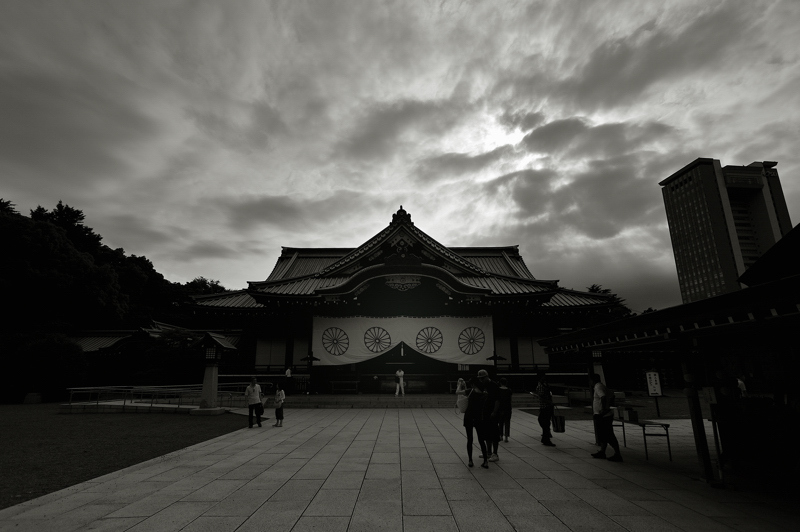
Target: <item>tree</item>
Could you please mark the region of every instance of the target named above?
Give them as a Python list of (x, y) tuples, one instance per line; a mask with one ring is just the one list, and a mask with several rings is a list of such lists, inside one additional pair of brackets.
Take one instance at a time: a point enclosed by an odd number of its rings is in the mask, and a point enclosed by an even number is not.
[(92, 384), (108, 384), (109, 376), (129, 382), (138, 378), (145, 384), (161, 380), (176, 382), (187, 378), (187, 367), (202, 374), (203, 363), (192, 343), (196, 338), (184, 337), (185, 333), (174, 333), (157, 340), (133, 341), (126, 345), (126, 356), (112, 357), (91, 353), (83, 354), (78, 346), (68, 340), (68, 335), (82, 329), (121, 328), (141, 327), (155, 319), (178, 323), (186, 317), (180, 304), (191, 294), (227, 292), (219, 281), (198, 277), (185, 285), (168, 281), (145, 256), (127, 255), (122, 248), (112, 249), (102, 243), (102, 237), (86, 225), (84, 212), (60, 202), (52, 211), (39, 206), (28, 217), (18, 213), (12, 201), (0, 197), (0, 247), (3, 251), (0, 287), (10, 310), (0, 323), (0, 343), (8, 367), (0, 375), (0, 399), (17, 401), (27, 392), (83, 385), (88, 378)]
[(587, 288), (587, 292), (611, 296), (609, 297), (610, 301), (617, 304), (616, 308), (612, 313), (615, 318), (624, 318), (634, 315), (633, 311), (625, 304), (625, 300), (620, 297), (609, 289), (604, 288), (598, 284), (593, 284)]
[(15, 215), (19, 215), (18, 211), (15, 208), (15, 204), (10, 201), (5, 200), (4, 198), (0, 198), (0, 214)]
[(607, 294), (611, 294), (611, 290), (602, 288), (602, 286), (598, 284), (593, 284), (589, 287), (587, 287), (587, 291), (591, 293)]
[(84, 212), (64, 204), (60, 200), (57, 205), (53, 210), (49, 211), (38, 205), (36, 209), (31, 210), (31, 219), (38, 221), (48, 222), (65, 230), (68, 237), (79, 251), (86, 252), (95, 255), (98, 251), (101, 245), (102, 237), (94, 232), (94, 230), (83, 223), (85, 218)]
[(86, 325), (113, 325), (127, 312), (127, 299), (121, 291), (116, 274), (110, 266), (97, 266), (89, 255), (79, 252), (62, 229), (48, 222), (36, 221), (23, 216), (0, 216), (0, 242), (4, 253), (3, 267), (0, 271), (0, 289), (9, 302), (13, 302), (13, 313), (4, 320), (4, 326), (53, 330)]
[(201, 295), (221, 293), (229, 292), (230, 291), (220, 284), (219, 280), (212, 280), (201, 276), (195, 278), (191, 281), (184, 284), (183, 287), (187, 295)]

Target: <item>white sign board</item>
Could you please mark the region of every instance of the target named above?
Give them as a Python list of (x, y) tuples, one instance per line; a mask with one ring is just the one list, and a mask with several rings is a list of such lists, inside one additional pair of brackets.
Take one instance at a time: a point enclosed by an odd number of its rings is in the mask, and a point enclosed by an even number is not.
[(663, 396), (658, 372), (652, 371), (654, 372), (646, 372), (646, 377), (649, 396)]

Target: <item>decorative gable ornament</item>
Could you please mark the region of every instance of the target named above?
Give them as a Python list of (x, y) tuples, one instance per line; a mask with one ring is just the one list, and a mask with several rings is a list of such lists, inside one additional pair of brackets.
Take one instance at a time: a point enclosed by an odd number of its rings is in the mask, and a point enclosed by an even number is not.
[(415, 288), (421, 284), (420, 277), (418, 276), (404, 276), (399, 275), (395, 276), (388, 276), (386, 279), (386, 285), (391, 288), (399, 291), (404, 292)]
[(401, 204), (400, 208), (393, 216), (392, 224), (401, 224), (405, 223), (407, 224), (414, 225), (411, 220), (411, 216), (405, 211)]

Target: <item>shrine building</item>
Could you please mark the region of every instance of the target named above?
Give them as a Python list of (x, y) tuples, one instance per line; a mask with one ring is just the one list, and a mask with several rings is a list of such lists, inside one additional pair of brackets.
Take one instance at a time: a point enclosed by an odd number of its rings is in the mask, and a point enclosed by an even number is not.
[(500, 247), (446, 247), (415, 226), (410, 215), (401, 207), (393, 216), (390, 224), (356, 248), (284, 248), (267, 280), (250, 282), (246, 290), (196, 297), (191, 309), (194, 327), (223, 332), (228, 338), (238, 338), (236, 355), (221, 366), (221, 373), (281, 375), (286, 369), (310, 379), (313, 389), (323, 392), (331, 390), (331, 381), (359, 383), (358, 392), (376, 392), (394, 389), (394, 374), (399, 368), (404, 370), (408, 393), (439, 393), (460, 376), (471, 377), (482, 367), (517, 382), (515, 388), (526, 389), (520, 378), (546, 368), (554, 380), (585, 379), (592, 361), (573, 356), (547, 355), (538, 340), (617, 319), (627, 312), (614, 296), (561, 288), (555, 280), (538, 280), (528, 269), (516, 245)]

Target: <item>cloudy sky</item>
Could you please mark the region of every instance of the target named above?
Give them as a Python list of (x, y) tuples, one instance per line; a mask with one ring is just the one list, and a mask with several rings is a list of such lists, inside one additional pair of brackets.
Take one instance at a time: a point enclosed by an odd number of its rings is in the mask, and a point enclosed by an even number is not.
[(559, 279), (563, 287), (582, 289), (596, 282), (620, 294), (636, 311), (681, 303), (659, 182), (699, 156), (720, 159), (723, 165), (776, 159), (794, 224), (800, 221), (800, 2), (786, 1), (400, 1), (72, 1), (4, 0), (0, 5), (0, 197), (13, 201), (24, 215), (39, 204), (51, 209), (59, 200), (80, 209), (107, 245), (148, 257), (169, 280), (184, 282), (202, 274), (234, 289), (267, 277), (283, 247), (355, 247), (385, 227), (401, 203), (417, 226), (446, 246), (518, 245), (530, 269), (539, 279)]

